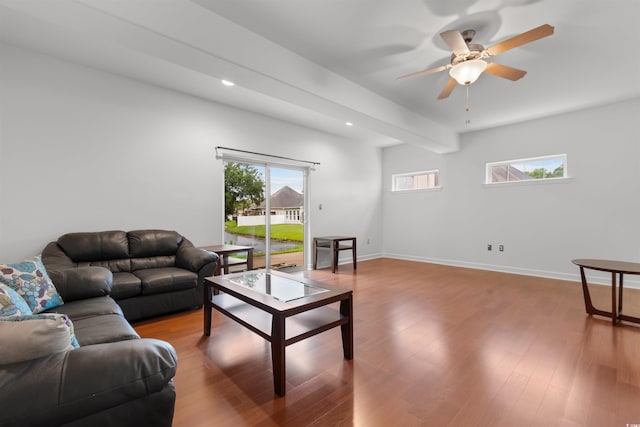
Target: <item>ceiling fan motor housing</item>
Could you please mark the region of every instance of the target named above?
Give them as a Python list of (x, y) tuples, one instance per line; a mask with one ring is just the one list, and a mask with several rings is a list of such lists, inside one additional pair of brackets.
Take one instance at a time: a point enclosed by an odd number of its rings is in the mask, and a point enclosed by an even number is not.
[(465, 61), (477, 59), (482, 59), (484, 56), (484, 52), (485, 50), (483, 45), (477, 44), (468, 44), (469, 52), (464, 54), (457, 54), (459, 55), (453, 54), (451, 56), (451, 65), (453, 66)]
[(476, 31), (472, 29), (466, 29), (468, 30), (461, 31), (461, 33), (462, 37), (467, 44), (469, 44), (472, 40), (476, 33)]

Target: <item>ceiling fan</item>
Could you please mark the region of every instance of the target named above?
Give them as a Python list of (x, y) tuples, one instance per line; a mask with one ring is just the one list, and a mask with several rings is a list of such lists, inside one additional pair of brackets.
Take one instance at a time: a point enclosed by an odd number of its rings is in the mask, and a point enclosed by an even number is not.
[(440, 35), (452, 51), (450, 64), (443, 65), (402, 76), (397, 79), (415, 78), (449, 69), (448, 70), (451, 77), (437, 99), (443, 99), (449, 96), (457, 84), (468, 86), (477, 80), (483, 72), (514, 81), (524, 77), (526, 71), (484, 60), (506, 51), (554, 34), (554, 26), (545, 24), (487, 48), (479, 44), (470, 43), (477, 32), (471, 29), (462, 31), (454, 30), (443, 31)]

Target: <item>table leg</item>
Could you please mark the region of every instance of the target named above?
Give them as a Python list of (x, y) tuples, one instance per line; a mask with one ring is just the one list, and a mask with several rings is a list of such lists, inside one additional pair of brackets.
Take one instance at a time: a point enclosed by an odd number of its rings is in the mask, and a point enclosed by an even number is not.
[(590, 293), (588, 287), (585, 272), (583, 267), (580, 267), (580, 271), (582, 283), (583, 293), (585, 305), (585, 309), (587, 314), (595, 314), (595, 309), (593, 305), (590, 297)]
[(349, 360), (353, 359), (353, 297), (351, 293), (348, 298), (340, 301), (340, 312), (342, 316), (348, 317), (348, 323), (341, 325), (341, 332), (343, 345), (343, 349), (344, 357)]
[(224, 274), (228, 274), (229, 272), (229, 256), (228, 254), (224, 254), (223, 257), (223, 262)]
[(279, 396), (284, 396), (286, 392), (286, 374), (285, 351), (285, 317), (281, 315), (273, 314), (272, 319), (271, 344), (272, 356), (272, 361), (275, 393)]
[(620, 272), (619, 281), (619, 289), (618, 306), (617, 318), (618, 317), (622, 314), (622, 309), (623, 299), (622, 301), (623, 295), (623, 274), (624, 273)]
[(356, 270), (357, 268), (357, 262), (356, 245), (356, 241), (355, 237), (352, 241), (352, 247), (353, 265), (353, 269)]
[(253, 248), (252, 248), (247, 251), (247, 270), (253, 270)]
[(317, 246), (318, 241), (315, 237), (313, 240), (313, 255), (314, 259), (313, 264), (313, 269), (316, 270), (317, 268), (317, 254), (318, 244)]
[(204, 291), (204, 302), (203, 306), (204, 316), (204, 336), (210, 336), (212, 317), (211, 290), (211, 286), (205, 283), (203, 287)]
[(615, 325), (617, 321), (618, 315), (616, 303), (616, 273), (612, 271), (612, 313), (611, 311), (612, 324)]
[(334, 241), (336, 240), (331, 240), (331, 246), (330, 244), (331, 250), (332, 271), (332, 273), (335, 273), (338, 261), (339, 256), (338, 254), (339, 246), (339, 242)]

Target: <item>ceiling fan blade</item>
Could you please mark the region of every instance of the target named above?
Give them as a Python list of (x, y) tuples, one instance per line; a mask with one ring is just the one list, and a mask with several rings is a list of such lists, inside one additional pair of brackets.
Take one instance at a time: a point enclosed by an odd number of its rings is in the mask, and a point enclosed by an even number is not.
[(454, 78), (450, 78), (441, 92), (438, 97), (439, 100), (447, 98), (450, 95), (457, 84), (457, 82)]
[(554, 27), (547, 24), (545, 24), (519, 35), (498, 43), (485, 50), (490, 56), (494, 56), (503, 52), (551, 35), (554, 33)]
[(526, 74), (526, 71), (507, 66), (501, 64), (493, 63), (488, 63), (486, 68), (484, 72), (513, 81), (519, 80), (521, 78)]
[(417, 72), (412, 73), (398, 77), (397, 80), (418, 77), (446, 70), (449, 66), (450, 65), (444, 65), (436, 67), (428, 69), (427, 69)]
[(469, 48), (462, 35), (459, 30), (449, 30), (444, 32), (440, 33), (440, 35), (455, 55), (465, 54), (469, 53)]

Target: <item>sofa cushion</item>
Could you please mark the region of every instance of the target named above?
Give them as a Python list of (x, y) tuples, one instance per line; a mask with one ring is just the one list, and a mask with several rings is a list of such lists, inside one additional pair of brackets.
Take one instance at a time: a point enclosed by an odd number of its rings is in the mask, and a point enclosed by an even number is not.
[(164, 256), (160, 256), (140, 258), (135, 258), (131, 259), (131, 271), (153, 268), (172, 267), (176, 267), (176, 257), (173, 255), (166, 255)]
[(40, 255), (18, 263), (12, 264), (0, 264), (0, 281), (8, 285), (16, 291), (26, 302), (34, 314), (62, 305), (63, 301), (51, 280), (47, 274), (41, 260)]
[(129, 258), (129, 249), (127, 235), (124, 231), (103, 231), (101, 232), (92, 232), (70, 233), (64, 235), (59, 238), (57, 243), (70, 258), (75, 262), (83, 262)]
[(0, 283), (0, 317), (31, 315), (32, 312), (25, 300), (14, 290), (6, 284)]
[(79, 347), (78, 342), (75, 337), (73, 325), (69, 317), (63, 314), (48, 313), (25, 316), (5, 317), (0, 318), (0, 341), (3, 351), (0, 352), (0, 364), (10, 364), (35, 359), (56, 353), (74, 349)]
[(135, 271), (134, 274), (140, 278), (142, 282), (142, 295), (148, 295), (196, 288), (198, 278), (197, 274), (190, 271), (174, 267), (168, 267), (164, 268), (158, 268)]
[(135, 230), (127, 233), (129, 240), (130, 258), (136, 258), (175, 255), (179, 246), (183, 239), (181, 235), (174, 231), (162, 230)]
[(100, 315), (110, 314), (123, 315), (122, 309), (120, 307), (112, 298), (108, 296), (101, 297), (89, 298), (84, 300), (74, 301), (66, 303), (62, 306), (55, 308), (51, 312), (66, 314), (72, 321), (76, 322), (79, 320)]
[(107, 269), (113, 272), (131, 272), (131, 260), (128, 258), (125, 259), (96, 260), (89, 262), (79, 262), (78, 265), (79, 267), (86, 266), (93, 266), (102, 267)]
[(112, 298), (118, 300), (132, 297), (140, 295), (142, 292), (142, 284), (140, 278), (132, 273), (120, 272), (118, 273), (113, 273), (113, 283), (111, 293)]
[(82, 318), (74, 321), (74, 325), (76, 337), (80, 345), (83, 346), (116, 342), (141, 338), (121, 314), (103, 314)]
[(116, 302), (110, 296), (104, 296), (77, 301), (73, 301), (55, 309), (56, 312), (66, 314), (73, 322), (77, 339), (82, 346), (100, 343), (105, 343), (139, 338), (138, 334), (134, 330), (124, 317), (122, 310)]

